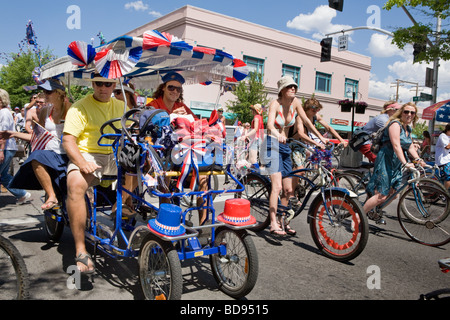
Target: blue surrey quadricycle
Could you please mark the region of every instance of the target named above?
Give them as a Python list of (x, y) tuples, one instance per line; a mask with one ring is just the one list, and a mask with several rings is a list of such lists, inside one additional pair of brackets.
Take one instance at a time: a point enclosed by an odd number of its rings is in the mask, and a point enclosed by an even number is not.
[[(235, 190), (217, 190), (185, 192), (183, 188), (175, 188), (173, 181), (182, 174), (167, 156), (173, 150), (167, 150), (167, 146), (155, 144), (149, 137), (152, 133), (146, 130), (149, 118), (143, 123), (137, 120), (145, 111), (137, 108), (130, 111), (124, 109), (124, 117), (108, 121), (101, 129), (102, 137), (99, 142), (99, 146), (112, 147), (117, 165), (117, 176), (111, 177), (86, 195), (88, 214), (86, 240), (94, 246), (94, 258), (97, 250), (114, 258), (138, 258), (140, 283), (146, 299), (180, 299), (182, 294), (182, 275), (181, 260), (209, 256), (213, 275), (222, 291), (234, 298), (240, 298), (250, 293), (256, 283), (258, 275), (258, 258), (256, 248), (246, 229), (255, 226), (256, 221), (250, 214), (250, 204), (247, 200), (233, 199), (226, 201), (224, 212), (217, 216), (212, 199), (219, 194), (243, 192), (244, 186), (229, 172), (224, 172), (221, 166), (200, 173), (197, 167), (193, 147), (198, 141), (183, 138), (186, 149), (182, 153), (193, 161), (185, 161), (193, 170), (191, 176), (206, 175), (210, 182), (213, 175), (228, 174), (236, 184)], [(245, 68), (230, 55), (221, 51), (202, 47), (195, 48), (167, 33), (160, 33), (154, 30), (144, 33), (143, 38), (121, 37), (97, 49), (80, 42), (71, 43), (68, 56), (51, 62), (41, 69), (41, 80), (62, 76), (68, 83), (82, 84), (96, 71), (106, 78), (119, 79), (123, 90), (122, 80), (131, 81), (138, 87), (154, 87), (160, 83), (160, 77), (170, 71), (180, 72), (188, 83), (205, 83), (213, 81), (240, 80), (245, 77)], [(45, 230), (51, 240), (58, 241), (69, 222), (63, 199), (61, 199), (61, 207), (45, 212)], [(140, 214), (140, 218), (126, 218), (123, 214), (122, 196), (125, 192), (133, 198), (133, 209)], [(193, 195), (204, 198), (201, 207), (191, 207), (183, 211), (179, 205), (180, 197)], [(207, 222), (196, 226), (190, 220), (191, 212), (202, 209), (207, 209)], [(123, 180), (125, 174), (135, 175), (138, 183), (134, 190), (126, 190)], [(114, 191), (106, 186), (114, 180), (118, 183)], [(201, 143), (210, 144), (209, 138), (201, 137)], [(166, 186), (171, 192), (161, 191), (161, 185)], [(118, 209), (112, 214), (114, 203)]]

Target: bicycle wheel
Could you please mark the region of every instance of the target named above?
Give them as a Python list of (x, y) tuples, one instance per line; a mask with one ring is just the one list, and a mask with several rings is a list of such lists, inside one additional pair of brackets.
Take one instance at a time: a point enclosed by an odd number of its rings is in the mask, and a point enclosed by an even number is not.
[(144, 240), (141, 246), (139, 258), (139, 273), (141, 286), (146, 300), (180, 300), (182, 295), (182, 273), (181, 264), (176, 250), (171, 242), (163, 241), (154, 234), (149, 233)]
[(420, 295), (420, 299), (418, 300), (450, 300), (450, 288), (446, 288), (448, 289), (442, 289), (433, 291), (427, 294), (424, 294)]
[(235, 195), (237, 197), (249, 200), (251, 204), (251, 214), (255, 217), (258, 224), (249, 230), (257, 232), (261, 231), (268, 227), (270, 223), (269, 208), (269, 199), (271, 191), (271, 186), (270, 181), (262, 176), (255, 174), (248, 174), (242, 178), (241, 182), (244, 186), (246, 190), (241, 193)]
[(221, 291), (230, 296), (236, 299), (242, 298), (252, 291), (256, 283), (258, 275), (258, 258), (256, 248), (249, 234), (244, 230), (235, 231), (226, 228), (218, 229), (215, 244), (216, 247), (223, 245), (226, 246), (226, 254), (222, 255), (218, 253), (210, 256), (210, 261), (214, 277), (218, 284)]
[(17, 249), (9, 240), (1, 236), (0, 237), (0, 300), (23, 300), (29, 298), (29, 278), (25, 262), (19, 251)]
[(411, 184), (401, 197), (399, 201), (397, 210), (399, 223), (404, 232), (413, 240), (424, 245), (433, 246), (440, 246), (450, 242), (450, 219), (447, 218), (450, 212), (450, 197), (449, 193), (445, 191), (441, 184), (431, 179), (422, 179), (417, 182)]
[(361, 173), (355, 171), (347, 172), (339, 172), (335, 174), (335, 179), (337, 182), (339, 187), (352, 191), (357, 194), (358, 198), (361, 203), (365, 203), (365, 201), (371, 196), (366, 191), (366, 187), (365, 176)]
[(315, 243), (319, 249), (325, 256), (338, 261), (348, 261), (357, 257), (364, 249), (367, 243), (369, 234), (369, 225), (361, 205), (357, 199), (349, 197), (345, 192), (338, 190), (327, 190), (324, 195), (325, 197), (325, 203), (322, 199), (322, 194), (318, 195), (311, 204), (308, 218), (311, 234)]

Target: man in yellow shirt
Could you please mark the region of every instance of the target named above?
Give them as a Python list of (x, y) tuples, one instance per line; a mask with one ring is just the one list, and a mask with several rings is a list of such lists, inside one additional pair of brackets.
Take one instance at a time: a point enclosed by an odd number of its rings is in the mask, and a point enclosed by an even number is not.
[(65, 122), (63, 144), (69, 158), (68, 173), (67, 179), (68, 195), (66, 203), (70, 221), (71, 228), (75, 243), (77, 265), (81, 273), (89, 274), (94, 272), (95, 268), (94, 263), (85, 246), (85, 235), (87, 212), (85, 202), (85, 195), (88, 187), (98, 185), (103, 175), (116, 175), (117, 171), (112, 148), (99, 146), (98, 142), (101, 136), (100, 129), (104, 123), (114, 118), (122, 117), (124, 113), (124, 102), (111, 97), (116, 85), (117, 81), (106, 79), (96, 74), (92, 80), (94, 93), (77, 102), (69, 109)]

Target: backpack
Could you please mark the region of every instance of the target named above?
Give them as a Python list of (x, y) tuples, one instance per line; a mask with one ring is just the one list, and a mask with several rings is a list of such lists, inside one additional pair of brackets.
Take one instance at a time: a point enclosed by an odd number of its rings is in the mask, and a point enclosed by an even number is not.
[(349, 142), (349, 146), (356, 152), (368, 141), (371, 139), (371, 135), (368, 132), (361, 128), (357, 128)]
[(152, 109), (146, 110), (141, 114), (139, 121), (140, 129), (140, 137), (146, 137), (151, 136), (153, 143), (157, 144), (157, 141), (163, 137), (165, 129), (170, 129), (171, 122), (169, 114), (166, 111), (158, 109)]
[(382, 146), (382, 140), (384, 132), (386, 128), (387, 127), (382, 127), (384, 128), (380, 128), (377, 132), (372, 133), (370, 137), (371, 137), (372, 140), (371, 151), (373, 154), (377, 155), (380, 150)]

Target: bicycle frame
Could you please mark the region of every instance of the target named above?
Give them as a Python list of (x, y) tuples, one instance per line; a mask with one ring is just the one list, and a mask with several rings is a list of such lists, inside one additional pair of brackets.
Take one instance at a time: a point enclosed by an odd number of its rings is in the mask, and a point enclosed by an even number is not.
[(420, 193), (420, 189), (417, 188), (415, 183), (421, 179), (419, 171), (416, 169), (410, 168), (411, 172), (412, 179), (407, 180), (396, 192), (389, 196), (383, 204), (377, 207), (381, 210), (388, 206), (394, 199), (396, 199), (397, 195), (401, 194), (409, 185), (412, 185), (415, 201), (420, 213), (421, 213), (424, 218), (428, 217), (428, 215), (426, 211), (426, 209), (422, 201), (422, 195), (418, 194)]
[[(181, 236), (173, 237), (169, 237), (154, 233), (161, 239), (175, 243), (180, 241), (180, 248), (178, 252), (180, 260), (195, 258), (219, 253), (222, 255), (226, 255), (226, 247), (222, 246), (216, 247), (213, 245), (215, 240), (215, 229), (221, 227), (225, 227), (236, 230), (250, 228), (253, 226), (237, 227), (216, 221), (216, 213), (213, 203), (213, 195), (218, 194), (231, 193), (235, 193), (244, 191), (244, 187), (231, 173), (225, 172), (237, 183), (238, 189), (228, 190), (193, 191), (187, 192), (164, 193), (152, 188), (147, 189), (140, 197), (131, 191), (124, 188), (121, 183), (118, 183), (116, 192), (117, 198), (117, 202), (116, 227), (112, 235), (109, 239), (104, 239), (96, 235), (97, 233), (97, 207), (93, 205), (91, 225), (92, 232), (87, 232), (87, 238), (100, 247), (102, 251), (112, 256), (131, 257), (135, 257), (139, 254), (132, 246), (135, 238), (142, 232), (153, 232), (145, 225), (140, 226), (127, 231), (133, 231), (129, 239), (124, 232), (124, 225), (122, 219), (122, 196), (123, 192), (128, 194), (141, 205), (145, 205), (155, 212), (157, 212), (158, 208), (144, 199), (143, 196), (147, 192), (152, 196), (169, 199), (178, 198), (184, 196), (197, 196), (202, 197), (204, 201), (202, 207), (192, 207), (185, 210), (182, 214), (182, 223), (186, 229), (186, 234)], [(118, 155), (119, 145), (123, 135), (117, 134), (104, 134), (99, 142), (99, 146), (109, 147), (113, 148), (114, 153), (118, 170), (118, 180), (122, 175), (122, 169), (118, 162)], [(211, 217), (212, 224), (194, 227), (190, 227), (186, 226), (186, 215), (193, 210), (203, 210), (205, 208), (207, 212), (207, 220)], [(197, 238), (200, 229), (212, 228), (210, 244), (203, 247)], [(125, 242), (126, 249), (121, 249), (112, 243), (119, 237)], [(105, 144), (100, 142), (106, 138), (116, 138), (112, 144)], [(179, 172), (172, 172), (164, 175), (167, 176), (178, 176)], [(94, 195), (94, 205), (97, 200), (97, 194), (95, 190)], [(215, 173), (207, 172), (202, 174), (210, 175)], [(188, 244), (180, 240), (187, 240)], [(154, 146), (143, 146), (148, 148)]]

